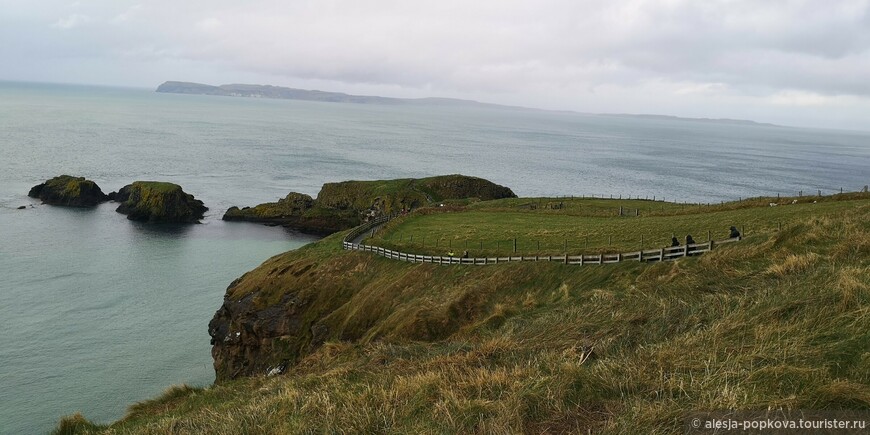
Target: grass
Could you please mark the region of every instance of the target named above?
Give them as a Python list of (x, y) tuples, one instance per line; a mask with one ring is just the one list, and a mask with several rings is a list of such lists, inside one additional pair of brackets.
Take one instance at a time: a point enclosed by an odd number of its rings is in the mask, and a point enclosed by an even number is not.
[(146, 181), (137, 181), (133, 183), (133, 186), (137, 186), (143, 190), (146, 190), (152, 193), (170, 193), (182, 190), (180, 186), (176, 184), (168, 182)]
[[(368, 243), (408, 252), (443, 255), (449, 250), (458, 251), (469, 250), (472, 256), (512, 255), (516, 239), (517, 254), (534, 255), (549, 255), (627, 251), (669, 246), (674, 235), (684, 244), (686, 235), (692, 235), (696, 242), (728, 238), (730, 226), (734, 225), (745, 234), (771, 233), (809, 216), (834, 216), (865, 202), (870, 195), (852, 194), (842, 196), (819, 198), (780, 198), (781, 206), (770, 207), (767, 199), (710, 206), (687, 205), (638, 200), (580, 199), (569, 200), (553, 199), (512, 199), (477, 203), (465, 208), (431, 209), (424, 213), (412, 214), (387, 226)], [(628, 210), (642, 209), (638, 217)], [(620, 206), (625, 213), (619, 217)]]
[[(176, 387), (156, 399), (132, 406), (125, 418), (106, 427), (93, 426), (80, 416), (65, 417), (58, 428), (79, 433), (602, 433), (684, 433), (682, 418), (687, 412), (726, 409), (870, 409), (870, 201), (853, 199), (797, 206), (745, 207), (722, 205), (706, 217), (674, 207), (662, 221), (686, 219), (699, 224), (719, 224), (743, 213), (767, 231), (751, 231), (744, 241), (704, 255), (658, 264), (625, 263), (605, 266), (579, 267), (548, 263), (514, 263), (483, 267), (401, 263), (358, 252), (340, 251), (341, 233), (293, 252), (276, 256), (242, 278), (228, 293), (229, 303), (253, 296), (261, 308), (281, 306), (282, 296), (293, 295), (292, 308), (304, 310), (306, 317), (292, 331), (309, 332), (313, 324), (326, 325), (330, 333), (321, 345), (300, 336), (298, 357), (285, 376), (257, 376), (222, 382), (207, 388)], [(442, 214), (432, 214), (399, 223), (440, 232)], [(510, 210), (488, 212), (495, 216), (507, 212), (529, 220), (545, 213)], [(486, 203), (444, 216), (488, 213)], [(643, 226), (647, 218), (607, 218), (621, 226), (621, 221)], [(774, 222), (790, 217), (782, 231), (772, 231)], [(552, 219), (564, 219), (558, 210), (551, 211)], [(257, 347), (271, 339), (260, 334)]]

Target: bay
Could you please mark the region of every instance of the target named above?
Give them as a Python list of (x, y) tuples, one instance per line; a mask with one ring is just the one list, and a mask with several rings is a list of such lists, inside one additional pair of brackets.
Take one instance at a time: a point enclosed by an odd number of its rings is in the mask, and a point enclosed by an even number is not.
[[(694, 202), (714, 202), (752, 196), (858, 190), (870, 182), (870, 133), (666, 119), (604, 116), (480, 107), (370, 105), (165, 94), (136, 89), (0, 82), (0, 318), (3, 326), (0, 347), (0, 434), (49, 432), (61, 415), (80, 411), (93, 421), (108, 422), (121, 417), (127, 404), (152, 397), (173, 383), (207, 385), (213, 380), (207, 324), (231, 281), (273, 255), (304, 245), (314, 238), (281, 229), (219, 220), (226, 208), (274, 201), (292, 190), (315, 195), (324, 182), (426, 176), (457, 173), (482, 177), (510, 187), (521, 196), (558, 195), (622, 195)], [(159, 226), (129, 222), (108, 203), (88, 211), (41, 205), (25, 196), (30, 187), (59, 174), (81, 175), (96, 181), (106, 193), (138, 179), (176, 182), (211, 208), (201, 225)]]

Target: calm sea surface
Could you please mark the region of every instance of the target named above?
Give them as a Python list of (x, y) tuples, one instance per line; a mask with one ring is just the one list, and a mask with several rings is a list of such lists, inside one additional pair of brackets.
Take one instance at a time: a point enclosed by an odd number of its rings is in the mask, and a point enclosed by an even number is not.
[[(231, 205), (253, 205), (282, 197), (292, 190), (315, 195), (323, 182), (353, 179), (377, 179), (459, 173), (483, 177), (510, 187), (519, 195), (625, 195), (708, 202), (767, 194), (859, 189), (870, 182), (870, 133), (864, 133), (478, 108), (402, 107), (160, 94), (144, 90), (0, 82), (0, 347), (0, 434), (42, 433), (51, 429), (60, 416), (78, 411), (101, 423), (120, 418), (128, 404), (152, 397), (173, 383), (206, 385), (213, 381), (207, 323), (220, 305), (225, 287), (234, 279), (271, 256), (312, 241), (310, 237), (253, 224), (221, 222), (220, 216)], [(155, 226), (129, 222), (109, 203), (88, 211), (40, 205), (25, 195), (31, 186), (61, 173), (89, 177), (109, 193), (134, 180), (162, 180), (178, 183), (212, 208), (200, 226)]]

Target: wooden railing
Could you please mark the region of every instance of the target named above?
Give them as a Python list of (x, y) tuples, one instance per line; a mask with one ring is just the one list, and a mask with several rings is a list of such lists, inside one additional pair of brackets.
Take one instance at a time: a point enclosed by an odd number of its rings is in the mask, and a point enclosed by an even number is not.
[(369, 252), (391, 259), (416, 263), (453, 264), (485, 265), (511, 262), (534, 261), (549, 261), (575, 265), (610, 264), (625, 261), (650, 262), (672, 260), (683, 257), (699, 255), (712, 250), (716, 247), (721, 245), (740, 241), (740, 237), (674, 247), (619, 253), (588, 255), (535, 256), (473, 257), (466, 258), (445, 256), (422, 255), (402, 252), (371, 245), (352, 242), (357, 238), (388, 222), (394, 216), (385, 216), (360, 225), (353, 230), (343, 239), (342, 245), (345, 250)]

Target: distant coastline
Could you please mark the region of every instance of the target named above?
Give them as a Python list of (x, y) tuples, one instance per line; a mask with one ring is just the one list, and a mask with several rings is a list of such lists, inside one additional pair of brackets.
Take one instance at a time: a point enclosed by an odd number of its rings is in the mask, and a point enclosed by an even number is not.
[(741, 125), (780, 127), (779, 125), (748, 120), (720, 118), (690, 118), (666, 115), (642, 114), (604, 114), (586, 113), (564, 110), (551, 110), (480, 102), (472, 100), (433, 97), (412, 99), (391, 97), (356, 95), (337, 92), (301, 89), (268, 85), (240, 84), (226, 84), (217, 86), (192, 82), (166, 81), (157, 87), (156, 92), (165, 93), (255, 98), (285, 99), (311, 101), (385, 105), (414, 105), (464, 107), (485, 107), (512, 110), (521, 110), (580, 114), (593, 116), (702, 122)]
[(282, 99), (363, 104), (396, 105), (425, 105), (487, 107), (518, 110), (538, 110), (528, 108), (485, 103), (475, 101), (449, 98), (423, 98), (413, 99), (373, 96), (354, 95), (336, 92), (300, 89), (267, 85), (237, 84), (227, 84), (216, 86), (190, 82), (168, 81), (158, 86), (155, 92), (168, 93), (237, 97)]

